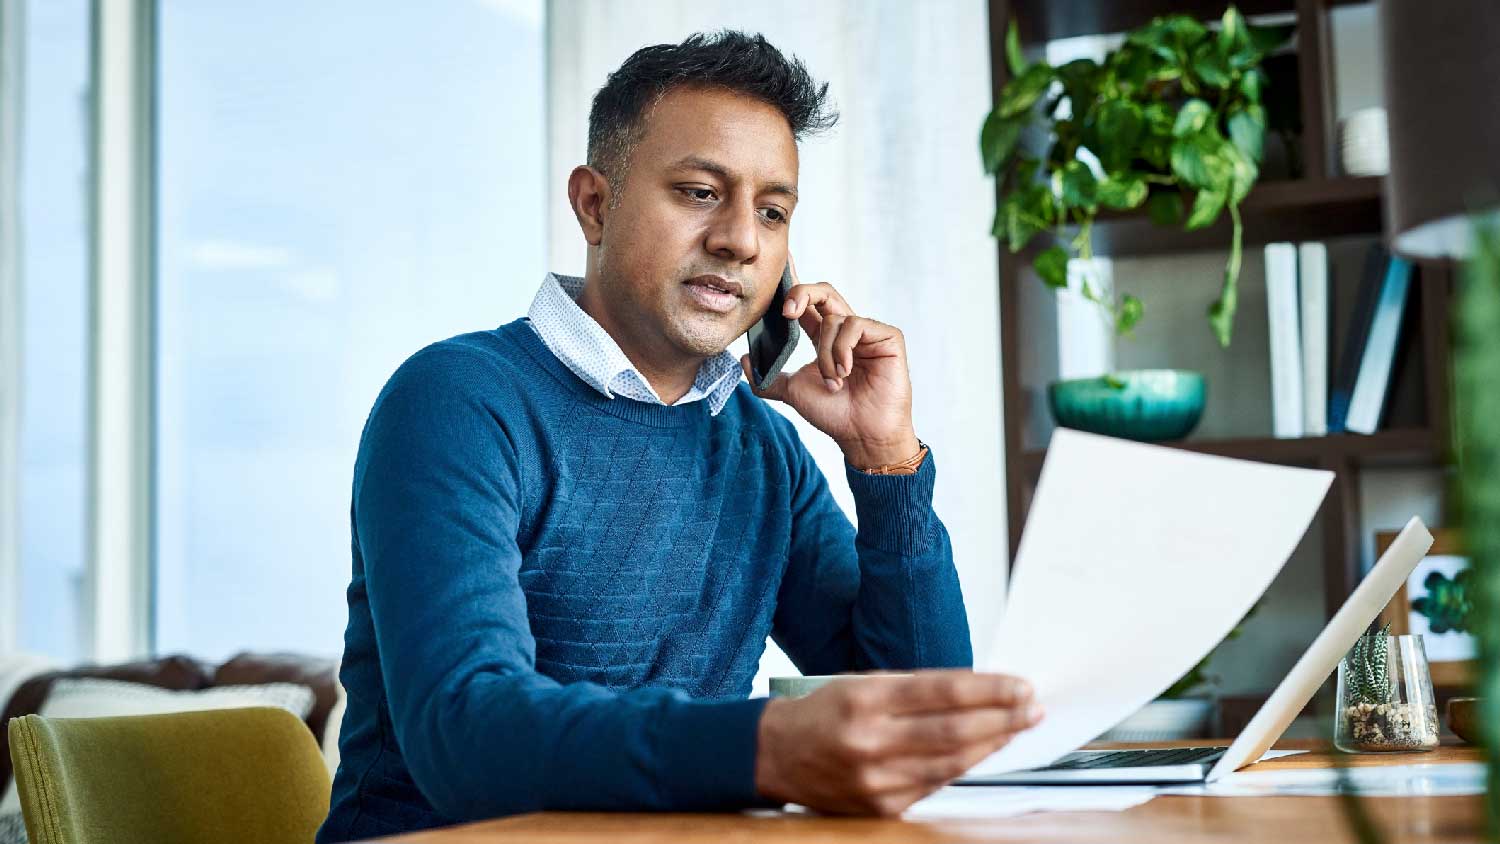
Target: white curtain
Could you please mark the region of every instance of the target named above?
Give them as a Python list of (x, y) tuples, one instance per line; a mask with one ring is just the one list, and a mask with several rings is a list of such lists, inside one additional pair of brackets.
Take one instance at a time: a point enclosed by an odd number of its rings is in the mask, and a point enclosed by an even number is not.
[[(826, 81), (842, 117), (834, 131), (804, 143), (801, 151), (800, 202), (790, 237), (801, 280), (831, 282), (859, 313), (899, 326), (906, 335), (913, 374), (915, 430), (934, 450), (939, 468), (935, 507), (950, 531), (978, 658), (986, 654), (1004, 597), (1007, 546), (1002, 453), (996, 246), (988, 234), (994, 207), (992, 182), (981, 172), (977, 134), (990, 103), (987, 10), (984, 0), (780, 2), (548, 0), (548, 200), (550, 268), (581, 276), (586, 249), (565, 193), (569, 171), (586, 159), (587, 117), (592, 98), (610, 73), (640, 46), (678, 42), (693, 32), (729, 28), (762, 33), (778, 48), (803, 60), (816, 80)], [(855, 514), (837, 447), (784, 406), (848, 514)], [(795, 671), (774, 646), (763, 661), (757, 691), (764, 691), (764, 676)], [(792, 361), (797, 367), (812, 357), (804, 345)]]

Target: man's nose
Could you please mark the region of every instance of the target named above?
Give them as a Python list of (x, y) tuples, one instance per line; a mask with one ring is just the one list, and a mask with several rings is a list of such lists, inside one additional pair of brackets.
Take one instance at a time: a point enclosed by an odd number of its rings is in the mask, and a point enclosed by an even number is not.
[(757, 211), (750, 202), (737, 203), (725, 202), (720, 207), (714, 218), (707, 236), (706, 249), (718, 257), (741, 262), (751, 259), (758, 254), (759, 242)]

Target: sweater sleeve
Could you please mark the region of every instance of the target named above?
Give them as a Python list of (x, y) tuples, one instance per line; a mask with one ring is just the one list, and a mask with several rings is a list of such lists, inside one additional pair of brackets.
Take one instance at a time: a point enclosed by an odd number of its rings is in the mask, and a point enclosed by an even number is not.
[(519, 580), (520, 462), (504, 418), (503, 381), (493, 367), (468, 350), (439, 346), (420, 352), (399, 369), (370, 413), (356, 463), (354, 501), (355, 532), (394, 736), (415, 783), (437, 811), (459, 822), (535, 810), (702, 810), (735, 808), (762, 803), (753, 786), (757, 728), (764, 700), (700, 701), (674, 690), (649, 687), (620, 694), (591, 683), (561, 684), (535, 671), (535, 645)]
[(914, 475), (869, 475), (846, 464), (846, 476), (854, 498), (859, 526), (857, 532), (831, 495), (821, 471), (791, 429), (793, 462), (792, 534), (787, 571), (780, 589), (772, 636), (804, 674), (828, 674), (854, 670), (972, 667), (973, 661), (968, 624), (947, 531), (932, 507), (937, 462), (931, 449)]

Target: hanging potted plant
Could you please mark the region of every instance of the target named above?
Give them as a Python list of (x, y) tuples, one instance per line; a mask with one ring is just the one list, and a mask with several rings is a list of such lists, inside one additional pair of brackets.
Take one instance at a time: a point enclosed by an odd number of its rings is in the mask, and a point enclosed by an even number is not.
[[(1233, 223), (1233, 239), (1218, 298), (1207, 315), (1216, 339), (1226, 347), (1231, 341), (1242, 249), (1241, 204), (1258, 178), (1268, 120), (1261, 96), (1267, 84), (1261, 61), (1289, 38), (1293, 28), (1250, 26), (1234, 6), (1228, 7), (1216, 31), (1187, 15), (1163, 16), (1127, 34), (1123, 44), (1100, 61), (1078, 59), (1059, 66), (1024, 61), (1014, 20), (1008, 29), (1005, 53), (1011, 78), (982, 128), (980, 142), (983, 166), (1000, 181), (1002, 192), (991, 233), (1017, 253), (1038, 234), (1055, 231), (1058, 243), (1038, 252), (1032, 263), (1041, 280), (1052, 288), (1066, 288), (1069, 257), (1092, 258), (1092, 226), (1102, 209), (1126, 211), (1144, 206), (1153, 223), (1197, 229), (1209, 226), (1227, 211)], [(1081, 294), (1107, 311), (1117, 332), (1128, 333), (1143, 316), (1144, 305), (1134, 296), (1102, 292), (1086, 277)], [(1044, 130), (1049, 140), (1042, 155), (1034, 154), (1021, 145), (1022, 134), (1031, 126)]]

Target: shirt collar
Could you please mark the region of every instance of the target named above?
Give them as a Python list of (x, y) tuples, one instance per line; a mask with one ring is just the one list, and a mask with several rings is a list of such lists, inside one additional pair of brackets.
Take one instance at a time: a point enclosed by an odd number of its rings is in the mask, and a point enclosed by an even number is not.
[[(644, 376), (637, 370), (610, 335), (576, 303), (585, 283), (582, 278), (548, 272), (527, 313), (532, 327), (554, 355), (584, 381), (607, 398), (614, 398), (616, 393), (641, 401), (664, 404)], [(681, 406), (700, 399), (708, 399), (711, 414), (718, 415), (743, 376), (740, 363), (732, 353), (726, 350), (703, 362), (688, 393), (674, 404)]]

